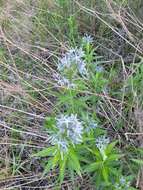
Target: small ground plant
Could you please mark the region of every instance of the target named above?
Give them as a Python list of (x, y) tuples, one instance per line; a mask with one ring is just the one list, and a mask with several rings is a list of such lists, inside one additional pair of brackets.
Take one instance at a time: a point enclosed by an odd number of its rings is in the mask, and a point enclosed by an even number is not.
[(143, 97), (143, 47), (142, 42), (143, 32), (142, 14), (143, 0), (36, 0), (0, 0), (0, 154), (0, 189), (27, 190), (37, 189), (60, 190), (136, 190), (142, 190), (143, 186)]
[[(83, 173), (84, 174), (90, 175), (97, 188), (107, 188), (115, 190), (124, 189), (132, 190), (135, 188), (130, 187), (130, 183), (122, 175), (121, 165), (120, 159), (125, 156), (119, 151), (117, 146), (118, 142), (109, 138), (106, 130), (100, 127), (102, 120), (97, 116), (96, 111), (101, 99), (100, 96), (96, 95), (107, 91), (108, 87), (108, 80), (105, 68), (103, 66), (101, 60), (102, 58), (97, 56), (96, 51), (92, 44), (94, 39), (89, 35), (85, 35), (80, 41), (82, 42), (71, 48), (64, 53), (61, 58), (58, 59), (57, 72), (52, 76), (57, 83), (57, 90), (55, 93), (57, 98), (56, 109), (59, 111), (55, 111), (56, 116), (46, 117), (45, 129), (49, 135), (49, 141), (52, 145), (33, 155), (35, 156), (43, 157), (47, 156), (48, 158), (44, 173), (45, 174), (52, 169), (59, 168), (59, 176), (58, 180), (61, 185), (66, 174), (70, 175), (71, 179), (74, 180), (74, 176), (78, 175), (82, 178)], [(96, 93), (88, 93), (89, 88), (91, 92), (92, 92), (92, 88)]]

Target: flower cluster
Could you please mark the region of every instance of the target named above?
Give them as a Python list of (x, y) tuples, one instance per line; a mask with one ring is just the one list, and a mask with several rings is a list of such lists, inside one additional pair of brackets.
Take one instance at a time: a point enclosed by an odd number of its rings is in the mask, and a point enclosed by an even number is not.
[(102, 136), (97, 138), (96, 141), (96, 145), (97, 147), (101, 152), (104, 151), (107, 146), (110, 142), (109, 138), (104, 135)]
[(106, 160), (107, 156), (106, 155), (105, 150), (107, 146), (110, 142), (109, 138), (104, 135), (102, 136), (97, 138), (96, 141), (96, 145), (100, 152), (103, 158), (103, 160)]
[(73, 48), (69, 50), (68, 51), (68, 52), (64, 54), (62, 58), (59, 60), (58, 69), (60, 72), (64, 70), (65, 69), (70, 69), (74, 66), (76, 66), (76, 67), (78, 71), (81, 75), (87, 75), (86, 63), (83, 58), (84, 58), (85, 54), (83, 50), (81, 49), (83, 48), (79, 48), (75, 47), (77, 48)]
[(58, 145), (59, 150), (60, 148), (61, 153), (69, 151), (68, 150), (68, 146), (69, 146), (68, 142), (65, 138), (60, 136), (60, 134), (56, 134), (52, 135), (50, 140), (53, 145)]
[[(72, 71), (74, 72), (75, 70), (84, 77), (86, 76), (86, 77), (88, 76), (87, 65), (86, 61), (85, 60), (85, 53), (82, 48), (75, 47), (70, 49), (65, 53), (64, 54), (59, 60), (58, 67), (57, 66), (58, 72), (63, 74), (63, 70), (64, 72), (64, 76), (62, 77), (60, 76), (56, 77), (56, 79), (57, 83), (61, 86), (65, 86), (69, 88), (74, 88), (74, 84), (69, 81), (68, 78), (65, 78), (65, 71)], [(82, 39), (82, 42), (85, 44), (91, 44), (93, 42), (93, 38), (89, 35), (86, 34)]]
[(97, 70), (95, 71), (100, 73), (104, 71), (104, 70), (103, 66), (101, 66), (97, 65), (95, 70)]
[(65, 77), (60, 75), (61, 74), (55, 74), (53, 75), (54, 79), (60, 87), (73, 88), (77, 87), (76, 86), (75, 84), (71, 82), (66, 78)]
[(89, 128), (92, 129), (96, 129), (97, 127), (97, 123), (96, 123), (93, 121), (92, 120), (89, 124)]
[(102, 136), (97, 138), (96, 140), (96, 144), (97, 148), (101, 151), (105, 150), (105, 149), (110, 142), (109, 138), (104, 135)]
[(119, 183), (117, 183), (114, 185), (115, 189), (116, 190), (128, 190), (130, 186), (130, 182), (127, 180), (122, 176), (119, 180)]
[(93, 120), (91, 120), (88, 125), (86, 129), (86, 131), (87, 133), (97, 128), (97, 123)]
[(82, 140), (83, 128), (82, 123), (78, 120), (76, 115), (72, 114), (70, 116), (68, 115), (62, 115), (56, 119), (56, 123), (57, 133), (53, 135), (51, 139), (51, 143), (55, 145), (56, 144), (57, 144), (59, 148), (62, 152), (66, 152), (68, 149), (68, 147), (71, 143), (72, 145), (79, 144), (83, 141)]
[(92, 44), (93, 42), (93, 37), (89, 36), (91, 35), (85, 34), (85, 36), (83, 36), (82, 41), (83, 43), (88, 44)]

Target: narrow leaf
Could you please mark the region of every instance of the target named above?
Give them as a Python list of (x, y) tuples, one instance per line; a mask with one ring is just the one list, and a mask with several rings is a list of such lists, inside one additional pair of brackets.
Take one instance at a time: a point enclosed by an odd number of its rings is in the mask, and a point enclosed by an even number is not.
[(131, 160), (140, 165), (143, 165), (143, 160), (135, 159), (133, 159)]
[(60, 174), (59, 177), (60, 183), (61, 185), (64, 179), (65, 172), (67, 159), (68, 157), (68, 153), (64, 158), (64, 160), (61, 160), (60, 165)]
[(56, 150), (54, 146), (50, 146), (52, 147), (45, 148), (37, 153), (36, 153), (31, 156), (36, 157), (42, 157), (49, 156), (53, 155), (53, 154), (55, 151)]
[(98, 169), (99, 169), (100, 166), (101, 168), (102, 162), (102, 161), (98, 162), (92, 163), (91, 164), (85, 167), (85, 172), (94, 172)]
[(108, 155), (110, 154), (117, 143), (119, 141), (115, 141), (115, 142), (110, 143), (107, 147), (105, 151), (107, 156)]
[(109, 183), (108, 178), (108, 168), (104, 167), (102, 169), (102, 174), (104, 179), (107, 184)]
[(80, 169), (81, 171), (79, 159), (78, 158), (74, 150), (73, 149), (70, 153), (69, 161), (70, 165), (76, 172), (79, 176), (81, 176), (81, 172)]

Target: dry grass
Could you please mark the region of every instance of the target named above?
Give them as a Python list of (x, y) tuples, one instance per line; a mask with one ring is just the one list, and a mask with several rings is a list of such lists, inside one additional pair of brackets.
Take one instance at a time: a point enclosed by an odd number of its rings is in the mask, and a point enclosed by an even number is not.
[[(63, 39), (57, 37), (56, 32), (48, 26), (44, 26), (40, 18), (37, 17), (38, 11), (42, 11), (40, 5), (41, 1), (17, 0), (13, 1), (7, 0), (2, 3), (0, 17), (0, 35), (1, 47), (5, 51), (0, 58), (0, 154), (0, 189), (34, 189), (36, 185), (39, 189), (55, 189), (54, 176), (48, 185), (49, 176), (45, 179), (40, 177), (43, 170), (39, 160), (35, 160), (30, 158), (32, 152), (43, 147), (47, 146), (49, 136), (43, 130), (44, 117), (55, 112), (55, 96), (52, 92), (52, 89), (55, 84), (51, 75), (55, 72), (56, 64), (53, 60), (64, 51), (69, 45), (64, 34), (60, 33)], [(105, 93), (94, 95), (102, 97), (102, 101), (100, 105), (98, 114), (107, 120), (104, 124), (110, 135), (120, 140), (120, 143), (125, 138), (124, 134), (126, 134), (127, 140), (139, 140), (142, 148), (143, 125), (142, 116), (142, 108), (136, 110), (136, 103), (142, 106), (142, 102), (138, 101), (133, 97), (133, 102), (128, 102), (125, 89), (127, 80), (135, 74), (134, 66), (138, 57), (142, 55), (143, 51), (143, 44), (142, 35), (143, 25), (142, 21), (133, 11), (131, 7), (120, 5), (111, 0), (107, 0), (103, 3), (106, 7), (106, 12), (102, 12), (101, 7), (94, 5), (94, 0), (89, 7), (86, 1), (78, 1), (74, 0), (73, 3), (76, 8), (71, 11), (73, 15), (78, 13), (86, 16), (79, 18), (78, 21), (81, 33), (88, 31), (94, 35), (96, 40), (95, 45), (99, 47), (99, 53), (105, 55), (107, 69), (117, 64), (121, 67), (116, 80), (116, 76), (111, 84), (111, 88), (117, 85), (121, 82), (123, 85), (123, 91), (121, 97), (111, 96)], [(41, 28), (47, 35), (43, 41), (37, 38), (37, 34), (33, 36), (34, 30), (36, 30), (33, 20), (34, 17)], [(76, 183), (81, 183), (81, 189), (92, 189), (86, 176), (82, 179), (75, 179)], [(137, 179), (136, 186), (143, 190), (142, 167), (139, 176)], [(57, 6), (51, 0), (47, 0), (48, 10), (52, 15), (52, 10), (56, 10)], [(63, 182), (63, 189), (72, 189), (71, 181), (68, 179)], [(120, 131), (116, 126), (121, 118), (124, 122), (124, 127)], [(135, 117), (136, 122), (135, 130), (132, 115), (135, 108)], [(89, 18), (89, 24), (83, 21), (87, 15)], [(124, 114), (124, 109), (133, 109), (128, 111), (128, 114)], [(118, 53), (119, 45), (121, 45), (121, 52)], [(20, 57), (22, 59), (17, 62), (16, 59)], [(94, 92), (81, 92), (86, 94)], [(96, 25), (101, 26), (97, 30)], [(103, 35), (99, 32), (103, 29)], [(135, 93), (133, 88), (133, 94)]]

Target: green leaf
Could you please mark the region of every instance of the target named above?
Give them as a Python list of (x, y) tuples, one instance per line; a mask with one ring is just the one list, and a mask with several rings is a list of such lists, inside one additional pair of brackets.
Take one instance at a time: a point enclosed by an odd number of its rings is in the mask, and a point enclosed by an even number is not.
[(96, 137), (101, 136), (99, 135), (104, 135), (105, 134), (105, 130), (98, 127), (95, 129), (95, 133)]
[(44, 171), (43, 175), (45, 175), (45, 172), (46, 174), (49, 170), (50, 172), (50, 169), (54, 169), (58, 164), (59, 158), (60, 160), (59, 153), (60, 152), (57, 152), (54, 157), (53, 157), (49, 159)]
[(113, 174), (115, 176), (119, 176), (119, 172), (121, 172), (117, 169), (112, 167), (113, 168), (109, 167), (111, 168), (108, 168), (110, 174)]
[(132, 161), (140, 165), (143, 165), (143, 160), (136, 159), (132, 159)]
[(135, 188), (131, 187), (130, 186), (128, 190), (138, 190)]
[(143, 154), (143, 148), (140, 148), (138, 149), (141, 154)]
[(99, 158), (97, 159), (102, 160), (101, 154), (100, 153), (98, 149), (96, 148), (93, 149), (93, 150), (87, 147), (85, 148), (94, 155), (97, 157), (95, 158)]
[(102, 170), (102, 174), (104, 179), (107, 184), (109, 183), (108, 178), (108, 168), (103, 166)]
[(117, 143), (119, 141), (115, 141), (115, 142), (110, 143), (106, 148), (105, 152), (107, 156), (108, 155), (110, 154)]
[(60, 166), (59, 166), (60, 168), (60, 172), (59, 177), (60, 183), (61, 185), (64, 179), (65, 172), (66, 166), (68, 155), (67, 153), (64, 157), (64, 159), (60, 161)]
[(50, 146), (52, 147), (45, 148), (37, 153), (32, 155), (34, 157), (41, 157), (52, 156), (54, 153), (56, 149), (56, 147), (54, 146)]
[(69, 160), (68, 158), (69, 165), (71, 168), (71, 169), (75, 170), (78, 175), (81, 176), (81, 169), (79, 160), (77, 155), (75, 151), (73, 150), (70, 151)]
[(96, 150), (95, 148), (93, 152), (95, 155), (97, 160), (100, 161), (101, 160), (102, 162), (102, 156), (99, 150), (98, 149), (97, 147)]
[(48, 161), (48, 162), (45, 167), (44, 170), (43, 175), (41, 176), (43, 176), (50, 171), (51, 168), (52, 170), (52, 164), (53, 160), (51, 159), (49, 160)]
[(80, 161), (86, 163), (86, 164), (90, 164), (90, 160), (89, 159), (82, 156), (80, 156)]
[(94, 154), (94, 151), (86, 146), (85, 148), (90, 152), (93, 154)]
[(108, 155), (107, 162), (116, 161), (114, 160), (118, 160), (125, 155), (121, 154), (122, 155), (119, 154), (113, 154), (109, 156)]
[(85, 167), (85, 172), (94, 172), (100, 168), (102, 166), (103, 162), (101, 161), (99, 162), (91, 163), (90, 165), (86, 166)]
[(48, 129), (53, 128), (53, 127), (55, 124), (55, 118), (53, 117), (46, 117), (45, 120), (44, 127)]
[(57, 164), (58, 166), (58, 163), (61, 158), (60, 152), (58, 151), (54, 156), (52, 159), (52, 168), (54, 168)]

